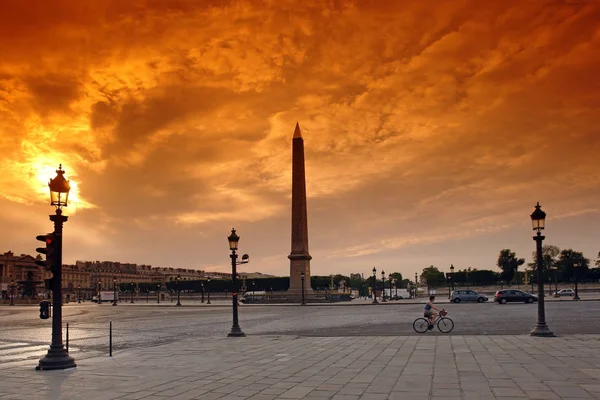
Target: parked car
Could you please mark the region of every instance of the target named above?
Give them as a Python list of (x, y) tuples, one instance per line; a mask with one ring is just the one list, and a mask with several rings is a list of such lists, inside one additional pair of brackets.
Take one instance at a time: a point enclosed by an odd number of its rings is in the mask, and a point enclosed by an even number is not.
[(519, 290), (506, 289), (497, 291), (494, 298), (494, 301), (500, 304), (504, 304), (508, 302), (517, 302), (532, 303), (538, 300), (537, 296), (531, 294), (526, 292), (523, 292)]
[(489, 300), (487, 295), (482, 294), (478, 293), (472, 290), (454, 290), (451, 294), (451, 299), (454, 303), (467, 302), (477, 302), (482, 303)]
[(562, 289), (557, 292), (554, 293), (554, 296), (558, 297), (563, 296), (574, 296), (575, 294), (574, 290), (572, 289)]

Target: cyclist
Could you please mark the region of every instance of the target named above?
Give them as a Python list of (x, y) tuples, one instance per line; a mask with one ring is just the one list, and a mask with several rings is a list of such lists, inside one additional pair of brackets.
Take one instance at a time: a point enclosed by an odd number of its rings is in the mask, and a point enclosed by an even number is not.
[(439, 311), (441, 310), (434, 306), (434, 304), (435, 296), (430, 296), (429, 300), (426, 304), (424, 308), (424, 317), (428, 319), (429, 323), (429, 330), (433, 329), (434, 326), (433, 323), (437, 317), (438, 313), (433, 312), (433, 310)]

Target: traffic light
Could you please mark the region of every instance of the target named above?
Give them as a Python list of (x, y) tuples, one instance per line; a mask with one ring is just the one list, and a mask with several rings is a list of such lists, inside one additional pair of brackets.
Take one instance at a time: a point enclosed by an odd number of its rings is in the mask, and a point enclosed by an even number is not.
[(50, 316), (50, 302), (44, 300), (39, 303), (40, 305), (40, 319), (48, 319)]
[(44, 235), (38, 235), (35, 240), (41, 241), (45, 243), (45, 247), (36, 248), (37, 252), (45, 255), (45, 260), (36, 260), (35, 264), (42, 266), (48, 270), (54, 272), (55, 268), (56, 256), (56, 239), (53, 233), (49, 233)]

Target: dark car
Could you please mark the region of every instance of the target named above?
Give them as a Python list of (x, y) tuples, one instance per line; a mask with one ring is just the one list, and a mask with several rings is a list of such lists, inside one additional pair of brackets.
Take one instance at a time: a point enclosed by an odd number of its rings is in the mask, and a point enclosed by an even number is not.
[(508, 302), (517, 302), (532, 303), (538, 300), (537, 296), (519, 290), (507, 289), (496, 291), (494, 301), (500, 304), (504, 304)]

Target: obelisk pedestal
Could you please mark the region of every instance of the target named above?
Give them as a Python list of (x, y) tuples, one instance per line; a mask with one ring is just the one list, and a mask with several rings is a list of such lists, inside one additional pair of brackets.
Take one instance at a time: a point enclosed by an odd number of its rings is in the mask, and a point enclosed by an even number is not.
[(308, 231), (305, 174), (304, 145), (299, 125), (297, 122), (292, 141), (292, 213), (291, 236), (291, 252), (288, 257), (290, 260), (290, 285), (288, 291), (288, 297), (300, 298), (302, 294), (302, 272), (304, 275), (304, 294), (306, 298), (311, 297), (313, 291), (310, 282), (310, 261), (312, 258), (309, 253), (308, 244)]

